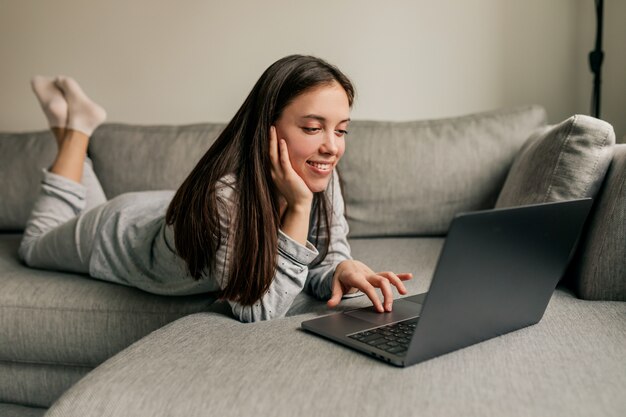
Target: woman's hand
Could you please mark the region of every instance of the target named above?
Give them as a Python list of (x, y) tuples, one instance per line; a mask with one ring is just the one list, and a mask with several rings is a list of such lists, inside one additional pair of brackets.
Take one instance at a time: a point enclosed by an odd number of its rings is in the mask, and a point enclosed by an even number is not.
[(290, 161), (287, 146), (284, 139), (278, 139), (275, 125), (270, 128), (270, 143), (271, 175), (274, 182), (279, 191), (286, 201), (288, 208), (295, 208), (305, 206), (310, 208), (313, 198), (313, 194), (304, 181), (296, 172), (293, 168)]
[[(343, 294), (355, 292), (359, 289), (369, 297), (377, 311), (381, 313), (392, 310), (393, 296), (391, 285), (395, 286), (400, 294), (406, 294), (407, 291), (402, 281), (408, 280), (412, 278), (412, 273), (404, 273), (396, 274), (389, 271), (376, 273), (363, 263), (355, 260), (347, 260), (340, 263), (337, 267), (333, 276), (332, 295), (327, 305), (332, 308), (338, 305), (342, 298)], [(380, 288), (384, 297), (384, 308), (374, 288)]]

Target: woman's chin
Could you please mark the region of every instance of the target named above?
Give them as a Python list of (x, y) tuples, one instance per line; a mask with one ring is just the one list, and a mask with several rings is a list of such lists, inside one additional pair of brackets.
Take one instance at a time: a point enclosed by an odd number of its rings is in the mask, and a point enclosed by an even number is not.
[(328, 186), (329, 182), (329, 180), (318, 180), (316, 181), (311, 181), (307, 182), (307, 185), (310, 191), (314, 193), (322, 192), (326, 190)]

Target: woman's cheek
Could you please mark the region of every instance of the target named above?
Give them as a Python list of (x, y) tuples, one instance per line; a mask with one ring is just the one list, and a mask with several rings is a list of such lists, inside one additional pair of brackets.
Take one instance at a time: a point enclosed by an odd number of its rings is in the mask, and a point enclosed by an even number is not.
[(339, 159), (342, 157), (345, 152), (345, 142), (342, 141), (341, 145), (339, 146), (339, 150), (337, 156), (338, 160)]

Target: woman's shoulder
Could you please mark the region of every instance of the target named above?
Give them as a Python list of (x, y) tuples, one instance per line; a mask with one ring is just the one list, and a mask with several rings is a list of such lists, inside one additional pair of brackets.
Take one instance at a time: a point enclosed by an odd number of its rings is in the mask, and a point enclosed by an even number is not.
[(216, 186), (217, 188), (224, 187), (234, 187), (236, 183), (237, 178), (235, 174), (233, 173), (228, 173), (221, 177), (217, 182)]
[(227, 174), (222, 177), (216, 182), (215, 189), (217, 197), (224, 200), (231, 200), (235, 197), (236, 189), (237, 177), (233, 173)]

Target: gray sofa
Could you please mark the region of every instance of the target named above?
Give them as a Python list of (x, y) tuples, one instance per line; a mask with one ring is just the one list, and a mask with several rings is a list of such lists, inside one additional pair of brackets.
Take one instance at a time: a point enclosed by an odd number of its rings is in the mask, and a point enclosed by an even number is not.
[[(330, 312), (324, 302), (300, 293), (286, 317), (247, 325), (234, 320), (226, 306), (206, 296), (164, 297), (74, 274), (28, 269), (17, 258), (20, 234), (36, 194), (41, 171), (54, 158), (55, 144), (50, 132), (0, 133), (0, 416), (52, 416), (272, 416), (327, 415), (350, 416), (462, 415), (491, 416), (626, 416), (626, 187), (626, 144), (614, 145), (614, 135), (608, 123), (577, 116), (557, 126), (547, 126), (545, 111), (536, 105), (439, 120), (408, 122), (355, 121), (350, 128), (346, 154), (340, 163), (353, 256), (378, 270), (413, 272), (414, 279), (406, 283), (410, 295), (427, 291), (450, 221), (456, 213), (502, 206), (588, 196), (596, 197), (594, 207), (570, 264), (539, 324), (401, 370), (299, 330), (301, 321)], [(91, 138), (89, 154), (108, 198), (130, 191), (176, 188), (224, 125), (148, 126), (105, 124)], [(338, 310), (370, 305), (365, 296), (343, 300)]]

